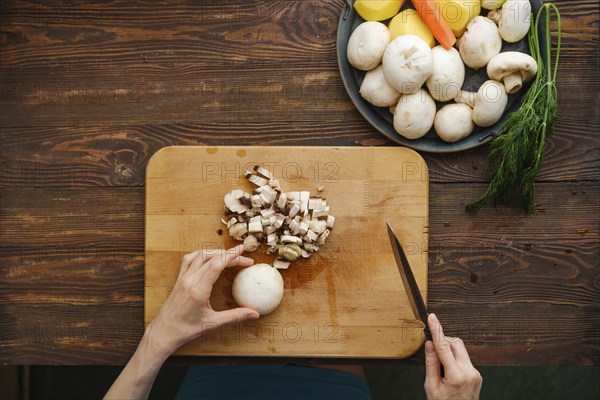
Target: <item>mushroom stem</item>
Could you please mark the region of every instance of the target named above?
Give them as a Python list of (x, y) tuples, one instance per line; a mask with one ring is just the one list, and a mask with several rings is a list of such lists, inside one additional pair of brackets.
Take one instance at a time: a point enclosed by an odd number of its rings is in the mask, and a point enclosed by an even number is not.
[(492, 21), (498, 25), (500, 21), (501, 15), (501, 10), (491, 10), (487, 15), (487, 17), (492, 20)]
[(474, 92), (462, 91), (461, 90), (457, 97), (454, 99), (456, 103), (461, 103), (466, 104), (472, 108), (474, 108), (476, 97), (476, 93)]
[(503, 80), (507, 93), (508, 94), (513, 94), (517, 92), (521, 89), (522, 85), (522, 80), (521, 73), (519, 72), (515, 72), (504, 77)]

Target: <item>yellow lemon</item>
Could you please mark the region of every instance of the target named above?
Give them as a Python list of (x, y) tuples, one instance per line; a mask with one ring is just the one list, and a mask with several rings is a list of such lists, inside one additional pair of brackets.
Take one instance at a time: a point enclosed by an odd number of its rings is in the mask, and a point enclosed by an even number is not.
[(406, 9), (394, 17), (389, 23), (388, 27), (390, 31), (391, 41), (401, 35), (410, 34), (418, 36), (421, 38), (432, 48), (434, 47), (435, 43), (433, 34), (414, 9)]
[(435, 0), (435, 2), (440, 11), (442, 17), (456, 37), (461, 37), (465, 31), (467, 24), (476, 16), (480, 14), (481, 10), (480, 0)]
[(383, 21), (396, 15), (402, 6), (405, 0), (356, 0), (354, 7), (357, 13), (366, 21)]

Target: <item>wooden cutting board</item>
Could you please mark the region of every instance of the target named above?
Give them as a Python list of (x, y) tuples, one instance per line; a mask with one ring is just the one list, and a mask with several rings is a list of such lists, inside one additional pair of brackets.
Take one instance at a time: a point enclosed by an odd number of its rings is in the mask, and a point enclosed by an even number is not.
[[(399, 147), (376, 148), (372, 147), (167, 147), (156, 153), (149, 162), (146, 176), (145, 323), (152, 321), (175, 283), (182, 255), (197, 249), (229, 248), (239, 243), (229, 237), (225, 228), (221, 236), (224, 195), (235, 187), (250, 191), (254, 186), (243, 178), (243, 172), (257, 164), (267, 167), (279, 178), (284, 191), (307, 190), (326, 198), (336, 219), (335, 226), (325, 246), (309, 259), (295, 262), (288, 270), (282, 271), (285, 287), (284, 301), (274, 312), (258, 320), (221, 327), (181, 348), (177, 355), (287, 356), (305, 357), (405, 358), (416, 352), (424, 340), (420, 322), (415, 320), (398, 273), (384, 222), (389, 221), (402, 242), (424, 298), (427, 294), (428, 173), (425, 161), (414, 151)], [(211, 302), (216, 310), (234, 307), (230, 286), (237, 270), (230, 269), (224, 272), (213, 289)], [(272, 263), (274, 256), (266, 254), (266, 245), (249, 255), (258, 262)]]

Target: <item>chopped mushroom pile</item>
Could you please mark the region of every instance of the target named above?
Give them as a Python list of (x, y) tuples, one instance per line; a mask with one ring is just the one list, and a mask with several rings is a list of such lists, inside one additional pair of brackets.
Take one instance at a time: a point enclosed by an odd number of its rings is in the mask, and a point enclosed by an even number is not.
[(329, 214), (330, 208), (325, 198), (313, 196), (308, 191), (283, 192), (277, 179), (266, 168), (256, 165), (253, 171), (245, 171), (245, 178), (256, 186), (251, 194), (239, 189), (232, 190), (224, 196), (226, 218), (221, 221), (227, 226), (230, 236), (239, 241), (243, 241), (245, 251), (251, 252), (257, 250), (263, 241), (268, 247), (267, 254), (277, 253), (278, 257), (273, 264), (275, 268), (286, 269), (299, 258), (308, 258), (324, 244), (334, 226), (335, 218)]

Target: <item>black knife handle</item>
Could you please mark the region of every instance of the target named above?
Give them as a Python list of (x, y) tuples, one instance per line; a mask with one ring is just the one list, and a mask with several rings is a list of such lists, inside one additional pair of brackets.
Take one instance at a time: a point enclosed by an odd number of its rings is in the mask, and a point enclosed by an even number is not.
[(427, 341), (428, 340), (432, 340), (432, 335), (430, 331), (428, 326), (425, 326), (424, 329), (424, 333)]

